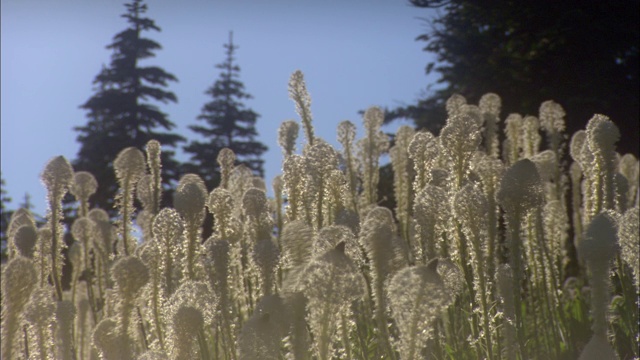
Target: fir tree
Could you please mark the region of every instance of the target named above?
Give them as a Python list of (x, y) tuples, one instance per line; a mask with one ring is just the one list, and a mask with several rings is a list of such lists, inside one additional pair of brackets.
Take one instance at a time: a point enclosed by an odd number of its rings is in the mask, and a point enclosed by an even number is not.
[[(607, 2), (561, 1), (500, 1), (484, 2), (460, 0), (409, 0), (413, 5), (433, 10), (427, 33), (420, 35), (417, 40), (426, 42), (425, 50), (436, 55), (436, 61), (428, 63), (426, 73), (437, 72), (439, 76), (437, 89), (428, 88), (427, 96), (412, 105), (396, 108), (387, 115), (387, 119), (411, 118), (419, 128), (426, 128), (435, 133), (443, 126), (447, 117), (444, 104), (453, 93), (461, 94), (471, 103), (476, 103), (485, 93), (494, 92), (501, 96), (503, 117), (514, 112), (525, 114), (537, 114), (541, 103), (550, 99), (562, 105), (566, 113), (566, 133), (572, 133), (582, 128), (584, 122), (596, 113), (605, 114), (616, 122), (622, 133), (639, 134), (638, 112), (640, 108), (638, 59), (640, 34), (640, 1)], [(639, 141), (620, 142), (619, 152), (639, 153)]]
[[(158, 43), (142, 36), (143, 31), (160, 30), (153, 20), (143, 17), (148, 7), (140, 0), (134, 0), (126, 5), (127, 11), (122, 15), (128, 23), (128, 27), (114, 36), (112, 43), (106, 47), (114, 51), (109, 66), (104, 67), (94, 80), (95, 94), (80, 107), (88, 111), (89, 122), (84, 126), (75, 128), (79, 133), (77, 141), (82, 145), (73, 164), (75, 171), (90, 171), (96, 178), (99, 185), (98, 191), (91, 198), (92, 205), (96, 205), (114, 214), (113, 200), (117, 190), (117, 184), (113, 168), (113, 161), (121, 149), (132, 146), (143, 150), (146, 143), (152, 139), (158, 140), (162, 145), (175, 148), (176, 144), (185, 140), (182, 136), (169, 132), (175, 126), (154, 103), (177, 102), (177, 98), (172, 92), (165, 90), (169, 81), (177, 81), (175, 76), (156, 66), (140, 66), (139, 61), (153, 57), (155, 51), (162, 48)], [(167, 184), (179, 177), (179, 163), (173, 159), (173, 151), (162, 151), (163, 181)]]
[(255, 124), (259, 115), (251, 109), (245, 107), (242, 101), (253, 97), (244, 91), (244, 84), (238, 80), (240, 71), (240, 67), (235, 63), (234, 52), (238, 47), (233, 44), (232, 33), (230, 33), (229, 43), (224, 45), (226, 52), (226, 61), (215, 66), (221, 70), (219, 78), (205, 93), (211, 96), (212, 100), (204, 105), (200, 114), (197, 119), (205, 123), (201, 125), (191, 125), (190, 129), (203, 137), (202, 141), (192, 141), (183, 149), (191, 155), (191, 164), (184, 167), (186, 171), (196, 173), (201, 176), (210, 191), (220, 183), (220, 169), (216, 160), (219, 152), (224, 148), (229, 148), (235, 153), (238, 163), (246, 165), (257, 175), (263, 176), (263, 161), (260, 157), (268, 148), (254, 139), (257, 135)]
[(0, 239), (1, 245), (2, 263), (4, 263), (5, 258), (7, 254), (6, 252), (8, 245), (8, 240), (6, 232), (9, 224), (12, 213), (12, 211), (8, 210), (6, 206), (11, 202), (11, 198), (7, 196), (5, 180), (0, 175)]

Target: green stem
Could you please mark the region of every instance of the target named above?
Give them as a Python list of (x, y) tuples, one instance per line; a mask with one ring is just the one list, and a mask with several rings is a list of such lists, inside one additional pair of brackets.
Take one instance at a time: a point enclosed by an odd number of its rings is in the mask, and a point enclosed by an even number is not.
[(201, 359), (206, 360), (210, 359), (209, 351), (208, 348), (204, 331), (202, 328), (198, 331), (197, 335), (198, 343), (200, 350), (200, 355)]
[(352, 357), (351, 343), (349, 337), (349, 330), (348, 325), (347, 318), (344, 312), (342, 312), (340, 316), (341, 316), (342, 339), (342, 340), (345, 351), (345, 354), (347, 359), (351, 359)]
[(124, 191), (123, 198), (123, 206), (122, 210), (123, 214), (122, 219), (123, 228), (122, 235), (125, 254), (127, 257), (130, 253), (129, 248), (129, 208), (130, 186), (130, 178), (128, 174), (125, 179), (123, 193)]
[(319, 335), (318, 344), (318, 348), (319, 360), (325, 360), (330, 359), (328, 355), (330, 342), (329, 335), (331, 319), (330, 318), (331, 310), (331, 306), (330, 302), (326, 302), (322, 308), (321, 319), (321, 330)]
[(148, 350), (148, 344), (145, 327), (145, 323), (141, 312), (140, 307), (136, 307), (138, 317), (139, 321), (139, 326), (144, 347), (145, 350)]
[(51, 223), (52, 241), (51, 245), (52, 269), (52, 273), (51, 273), (56, 291), (58, 301), (62, 301), (63, 297), (62, 287), (60, 281), (58, 274), (57, 267), (57, 262), (59, 226), (60, 226), (58, 216), (61, 211), (60, 206), (60, 200), (57, 193), (53, 194), (51, 204)]
[(24, 347), (25, 351), (26, 359), (28, 359), (30, 358), (29, 345), (28, 340), (27, 325), (24, 325), (23, 328), (24, 343)]
[(93, 288), (93, 271), (89, 265), (89, 258), (88, 245), (83, 246), (84, 254), (84, 273), (86, 277), (86, 284), (87, 294), (94, 324), (98, 323), (97, 311), (96, 309), (95, 298)]
[(521, 215), (518, 210), (511, 214), (507, 214), (508, 218), (507, 224), (509, 233), (509, 249), (510, 253), (509, 259), (512, 270), (513, 280), (512, 285), (513, 289), (515, 313), (515, 319), (514, 319), (519, 348), (522, 353), (522, 358), (527, 358), (526, 353), (524, 329), (522, 315), (522, 306), (521, 289), (522, 263), (522, 254), (520, 234), (520, 223)]
[(424, 296), (424, 291), (422, 288), (413, 304), (413, 315), (411, 321), (410, 329), (409, 334), (403, 335), (409, 337), (409, 349), (407, 358), (402, 360), (412, 360), (417, 359), (417, 353), (422, 349), (418, 349), (416, 344), (418, 335), (420, 332), (417, 327), (418, 323), (418, 318), (423, 314), (419, 314), (416, 310), (420, 308), (419, 307), (423, 300)]
[(161, 349), (165, 350), (164, 340), (162, 330), (160, 319), (159, 310), (159, 285), (157, 280), (155, 280), (152, 289), (152, 297), (153, 309), (154, 323), (156, 330)]
[(43, 360), (47, 360), (47, 354), (44, 334), (43, 327), (41, 324), (37, 324), (37, 338), (38, 346), (40, 354), (40, 358)]
[(198, 240), (198, 227), (196, 223), (189, 222), (187, 225), (187, 235), (188, 239), (187, 252), (187, 273), (190, 279), (195, 280), (196, 275), (195, 272), (195, 252), (196, 244)]

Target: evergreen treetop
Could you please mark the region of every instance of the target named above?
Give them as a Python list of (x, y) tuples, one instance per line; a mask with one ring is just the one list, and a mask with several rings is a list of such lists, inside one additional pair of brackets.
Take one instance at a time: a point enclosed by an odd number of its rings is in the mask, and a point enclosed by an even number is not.
[(226, 52), (226, 60), (215, 67), (221, 70), (219, 77), (206, 92), (212, 99), (203, 106), (201, 113), (196, 119), (205, 123), (188, 127), (193, 131), (203, 137), (202, 141), (193, 140), (183, 149), (191, 155), (191, 163), (185, 166), (186, 171), (200, 174), (209, 189), (216, 187), (220, 181), (219, 165), (216, 161), (219, 152), (224, 148), (229, 148), (235, 153), (238, 163), (246, 165), (257, 175), (263, 176), (263, 161), (260, 157), (268, 148), (256, 139), (257, 134), (255, 123), (259, 115), (250, 108), (245, 107), (243, 100), (252, 99), (251, 95), (245, 92), (243, 83), (239, 80), (240, 68), (235, 62), (234, 52), (238, 48), (233, 42), (232, 33), (230, 33), (229, 42), (224, 45)]
[[(106, 48), (113, 51), (109, 66), (104, 66), (93, 82), (95, 86), (95, 93), (80, 108), (87, 110), (88, 124), (75, 128), (79, 133), (77, 141), (82, 145), (73, 164), (76, 171), (90, 171), (96, 178), (99, 185), (98, 192), (92, 196), (92, 203), (114, 214), (113, 201), (117, 188), (112, 162), (120, 149), (131, 146), (142, 149), (149, 140), (154, 139), (166, 146), (174, 149), (178, 142), (185, 141), (181, 135), (168, 132), (176, 126), (154, 103), (178, 102), (175, 94), (167, 90), (168, 82), (177, 81), (175, 76), (156, 66), (140, 66), (138, 61), (154, 57), (154, 52), (162, 48), (158, 43), (142, 36), (143, 32), (160, 29), (153, 20), (142, 16), (147, 10), (147, 5), (140, 0), (134, 0), (126, 5), (127, 12), (121, 16), (127, 20), (128, 27), (114, 36), (113, 41)], [(179, 163), (173, 159), (174, 151), (163, 151), (162, 156), (164, 181), (166, 185), (172, 180), (177, 180), (179, 176)]]

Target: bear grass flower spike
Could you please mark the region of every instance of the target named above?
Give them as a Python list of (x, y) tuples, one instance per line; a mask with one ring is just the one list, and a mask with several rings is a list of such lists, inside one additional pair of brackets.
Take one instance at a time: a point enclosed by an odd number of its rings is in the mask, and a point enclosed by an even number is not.
[[(613, 120), (597, 113), (575, 134), (566, 134), (565, 109), (551, 100), (541, 103), (537, 114), (503, 114), (501, 97), (490, 92), (474, 102), (455, 94), (445, 103), (446, 125), (438, 134), (401, 126), (392, 140), (383, 130), (384, 110), (374, 106), (363, 112), (361, 136), (354, 121), (344, 120), (337, 127), (337, 148), (314, 132), (309, 95), (302, 72), (296, 71), (290, 78), (289, 93), (300, 119), (284, 121), (275, 135), (282, 150), (282, 170), (272, 182), (274, 200), (268, 194), (266, 185), (226, 147), (210, 158), (220, 166), (220, 185), (209, 189), (197, 174), (180, 174), (171, 208), (161, 202), (163, 189), (162, 143), (151, 139), (144, 148), (124, 148), (113, 161), (119, 190), (114, 200), (118, 213), (111, 218), (106, 210), (91, 206), (98, 185), (92, 173), (75, 171), (62, 155), (47, 162), (41, 176), (49, 201), (44, 225), (25, 209), (14, 211), (6, 231), (8, 261), (2, 265), (2, 359), (225, 360), (256, 359), (350, 360), (475, 359), (504, 360), (541, 359), (639, 359), (638, 302), (640, 298), (638, 256), (639, 163), (635, 154), (617, 154), (616, 144), (624, 139)], [(68, 191), (75, 200), (63, 214), (62, 199)], [(63, 218), (65, 213), (75, 214), (73, 221)], [(208, 211), (214, 223), (203, 222)]]

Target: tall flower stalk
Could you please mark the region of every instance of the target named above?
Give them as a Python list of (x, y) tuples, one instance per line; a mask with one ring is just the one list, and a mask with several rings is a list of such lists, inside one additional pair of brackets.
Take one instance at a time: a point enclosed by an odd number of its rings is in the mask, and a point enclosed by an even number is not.
[(378, 197), (377, 188), (379, 180), (379, 171), (378, 167), (381, 154), (387, 151), (389, 143), (385, 134), (380, 130), (384, 117), (383, 111), (379, 108), (375, 107), (371, 107), (365, 111), (364, 117), (365, 137), (358, 141), (358, 151), (360, 170), (363, 183), (363, 206), (373, 205), (377, 203)]
[(136, 245), (131, 233), (131, 218), (134, 210), (133, 201), (134, 188), (138, 181), (145, 173), (145, 161), (143, 153), (139, 150), (130, 146), (120, 152), (114, 162), (114, 167), (116, 175), (120, 188), (120, 192), (117, 197), (118, 208), (121, 215), (121, 219), (119, 225), (119, 230), (122, 241), (122, 246), (125, 255), (131, 255)]
[(524, 320), (522, 310), (522, 294), (520, 290), (525, 268), (524, 260), (523, 242), (521, 237), (522, 229), (522, 224), (528, 211), (533, 208), (541, 205), (543, 199), (540, 179), (535, 166), (530, 160), (525, 159), (517, 162), (506, 171), (500, 185), (496, 198), (505, 212), (507, 230), (506, 239), (509, 255), (509, 263), (512, 273), (512, 284), (515, 313), (514, 321), (520, 349), (526, 357)]
[(41, 176), (43, 182), (47, 188), (48, 200), (47, 220), (51, 233), (50, 253), (51, 259), (51, 273), (58, 300), (63, 300), (61, 279), (62, 267), (62, 251), (65, 246), (63, 239), (63, 231), (61, 221), (63, 216), (62, 207), (62, 200), (72, 183), (74, 174), (70, 164), (63, 156), (58, 156), (49, 161), (44, 170)]

